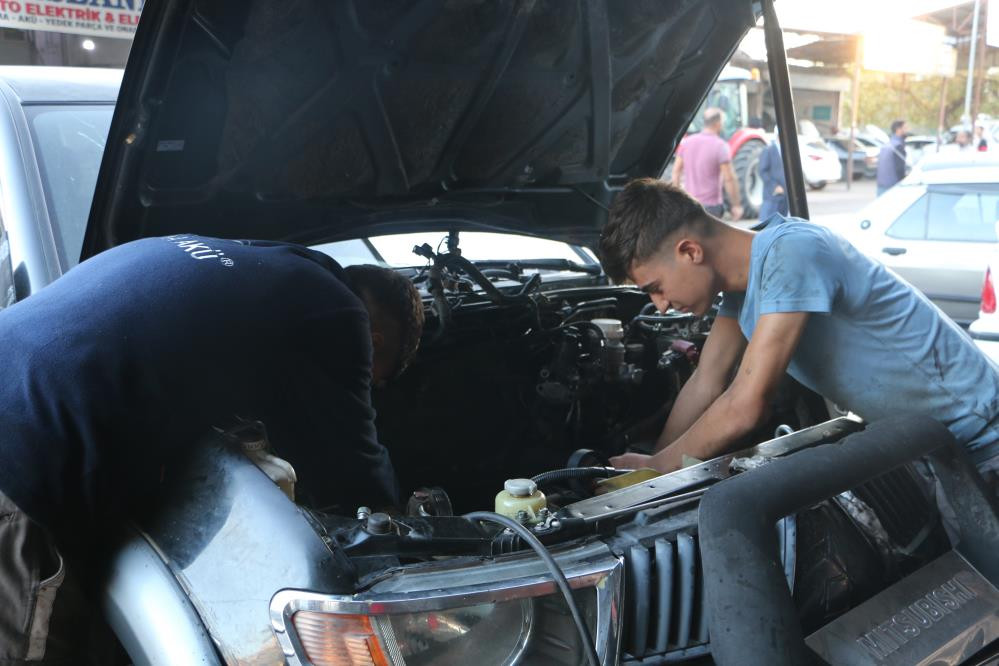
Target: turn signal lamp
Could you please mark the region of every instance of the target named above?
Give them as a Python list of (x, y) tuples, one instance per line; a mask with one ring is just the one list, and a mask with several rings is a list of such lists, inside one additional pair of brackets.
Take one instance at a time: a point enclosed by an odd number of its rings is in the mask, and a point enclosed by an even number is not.
[(378, 638), (371, 625), (370, 618), (362, 615), (337, 615), (317, 612), (299, 611), (294, 614), (292, 620), (306, 653), (308, 660), (316, 666), (390, 666), (390, 662), (386, 659)]

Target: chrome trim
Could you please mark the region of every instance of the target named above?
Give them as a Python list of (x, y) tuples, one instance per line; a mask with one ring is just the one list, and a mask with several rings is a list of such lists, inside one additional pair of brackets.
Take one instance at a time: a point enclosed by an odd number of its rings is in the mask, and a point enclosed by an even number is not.
[(976, 304), (980, 302), (980, 296), (970, 296), (954, 293), (942, 293), (923, 291), (925, 296), (932, 301), (950, 301), (960, 303)]
[[(558, 592), (544, 564), (532, 553), (519, 553), (500, 557), (485, 565), (481, 559), (456, 561), (451, 567), (416, 565), (399, 569), (366, 590), (353, 595), (332, 595), (296, 589), (281, 590), (274, 595), (270, 604), (271, 625), (289, 663), (294, 666), (304, 663), (300, 657), (304, 652), (293, 627), (292, 616), (300, 610), (340, 614), (382, 615), (451, 609), (485, 603), (492, 603), (544, 596)], [(620, 636), (620, 605), (623, 591), (624, 565), (602, 542), (593, 542), (552, 553), (573, 589), (595, 589), (597, 615), (594, 637), (602, 665), (617, 664)]]
[(0, 219), (7, 233), (10, 245), (10, 259), (18, 287), (17, 298), (22, 299), (59, 277), (61, 273), (43, 195), (27, 122), (17, 96), (4, 81), (0, 81), (0, 143), (6, 147), (0, 154)]
[[(770, 458), (782, 456), (798, 450), (829, 441), (834, 441), (863, 427), (863, 422), (854, 416), (845, 416), (762, 443), (757, 446), (713, 459), (703, 463), (660, 476), (642, 483), (571, 504), (565, 510), (571, 516), (588, 520), (597, 520), (653, 506), (657, 500), (681, 491), (725, 479), (731, 475), (729, 466), (733, 459), (760, 456)], [(699, 492), (695, 491), (688, 494), (695, 497)]]
[(980, 332), (973, 330), (969, 330), (968, 332), (972, 340), (991, 341), (999, 341), (999, 332)]

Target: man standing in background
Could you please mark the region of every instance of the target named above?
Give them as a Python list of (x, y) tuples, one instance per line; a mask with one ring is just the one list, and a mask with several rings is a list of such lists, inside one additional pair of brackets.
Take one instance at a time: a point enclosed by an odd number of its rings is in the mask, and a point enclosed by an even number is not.
[(763, 199), (759, 214), (760, 221), (766, 221), (776, 213), (787, 216), (789, 207), (786, 191), (786, 183), (777, 129), (775, 129), (774, 138), (761, 154), (759, 160), (759, 174), (762, 182), (763, 192)]
[(904, 178), (906, 167), (906, 159), (905, 138), (908, 133), (908, 127), (905, 120), (894, 120), (891, 125), (891, 135), (889, 144), (882, 147), (879, 154), (877, 172), (877, 197), (881, 195)]
[(984, 126), (980, 123), (976, 122), (974, 128), (974, 141), (975, 149), (980, 152), (984, 152), (988, 150), (988, 142), (984, 134)]
[(720, 135), (724, 119), (723, 112), (717, 108), (707, 108), (704, 113), (703, 131), (686, 138), (678, 149), (671, 179), (673, 185), (679, 187), (683, 178), (684, 189), (703, 206), (708, 213), (718, 218), (722, 217), (725, 209), (722, 191), (723, 182), (729, 197), (732, 219), (741, 219), (743, 214), (738, 186), (732, 166), (729, 147)]
[(955, 139), (955, 143), (959, 151), (967, 151), (972, 149), (971, 143), (972, 139), (970, 132), (964, 129), (962, 129), (957, 132)]

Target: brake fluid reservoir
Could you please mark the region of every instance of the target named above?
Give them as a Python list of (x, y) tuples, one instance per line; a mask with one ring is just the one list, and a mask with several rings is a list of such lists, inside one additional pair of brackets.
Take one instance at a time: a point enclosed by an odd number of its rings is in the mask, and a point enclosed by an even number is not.
[(624, 336), (622, 321), (617, 319), (603, 318), (596, 318), (591, 320), (591, 323), (598, 327), (602, 332), (604, 336), (607, 340), (621, 341)]
[(495, 512), (512, 518), (517, 519), (519, 512), (523, 511), (528, 515), (528, 522), (539, 522), (538, 514), (541, 509), (546, 507), (546, 497), (537, 487), (536, 483), (529, 479), (507, 479), (504, 484), (504, 490), (497, 494), (495, 500)]
[(607, 380), (614, 381), (620, 379), (625, 360), (626, 349), (623, 343), (624, 333), (622, 322), (616, 319), (604, 319), (599, 318), (591, 320), (591, 323), (597, 326), (602, 332), (606, 340), (602, 351), (605, 376)]

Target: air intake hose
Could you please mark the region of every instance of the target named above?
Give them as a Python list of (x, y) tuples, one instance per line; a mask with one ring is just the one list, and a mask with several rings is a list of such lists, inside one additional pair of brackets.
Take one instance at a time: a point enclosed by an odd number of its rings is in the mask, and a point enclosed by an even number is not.
[(882, 420), (840, 441), (806, 449), (724, 481), (708, 490), (701, 502), (699, 512), (699, 535), (713, 659), (721, 666), (773, 666), (823, 663), (807, 646), (778, 554), (774, 525), (777, 520), (861, 484), (917, 458), (932, 454), (931, 462), (951, 503), (957, 508), (961, 541), (959, 549), (978, 570), (994, 581), (999, 575), (999, 520), (994, 503), (964, 452), (942, 424), (923, 415), (910, 415)]

